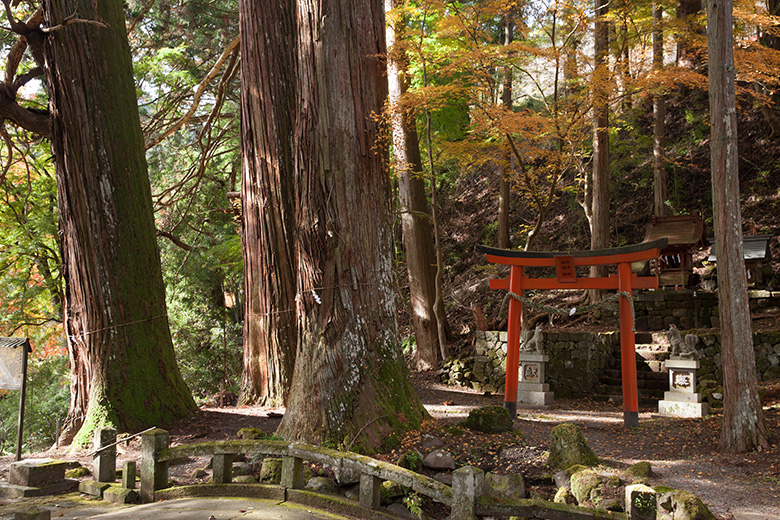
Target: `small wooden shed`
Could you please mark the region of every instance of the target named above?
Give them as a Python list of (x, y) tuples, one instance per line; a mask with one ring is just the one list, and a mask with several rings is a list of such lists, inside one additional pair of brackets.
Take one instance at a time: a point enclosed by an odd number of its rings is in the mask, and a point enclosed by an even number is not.
[[(771, 253), (769, 245), (772, 235), (751, 235), (747, 236), (743, 236), (744, 259), (748, 285), (753, 286), (763, 286), (763, 266), (771, 261)], [(712, 247), (708, 260), (710, 262), (717, 262), (716, 244), (714, 239), (710, 239)]]
[(646, 231), (644, 242), (667, 238), (669, 244), (661, 251), (661, 255), (655, 265), (650, 265), (658, 278), (660, 286), (673, 286), (690, 287), (692, 281), (693, 267), (693, 252), (708, 246), (704, 223), (700, 215), (678, 215), (680, 216), (653, 217)]

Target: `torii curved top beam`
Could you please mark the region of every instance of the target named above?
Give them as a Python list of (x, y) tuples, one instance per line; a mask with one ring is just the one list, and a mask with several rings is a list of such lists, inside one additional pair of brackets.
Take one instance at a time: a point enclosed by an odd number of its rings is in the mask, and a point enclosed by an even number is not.
[(657, 240), (615, 248), (566, 252), (542, 251), (529, 251), (500, 249), (482, 245), (478, 246), (479, 251), (488, 255), (488, 261), (507, 265), (538, 266), (555, 266), (555, 257), (564, 256), (573, 257), (575, 265), (597, 265), (612, 264), (624, 262), (632, 262), (656, 258), (660, 250), (667, 246), (668, 238), (662, 238)]

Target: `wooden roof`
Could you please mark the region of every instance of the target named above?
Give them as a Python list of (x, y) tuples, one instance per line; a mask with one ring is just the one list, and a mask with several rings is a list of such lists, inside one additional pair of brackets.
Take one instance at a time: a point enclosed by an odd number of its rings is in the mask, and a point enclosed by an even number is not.
[(2, 337), (0, 337), (0, 347), (15, 348), (22, 346), (26, 346), (28, 353), (32, 351), (28, 338)]
[(653, 217), (646, 230), (644, 241), (647, 242), (656, 240), (667, 237), (669, 246), (682, 245), (701, 247), (706, 247), (708, 244), (703, 221), (698, 215), (679, 215), (681, 216), (659, 217)]
[[(743, 237), (744, 261), (767, 261), (771, 259), (771, 254), (769, 245), (772, 235), (752, 235)], [(710, 239), (712, 247), (708, 261), (714, 262), (717, 261), (715, 239)]]

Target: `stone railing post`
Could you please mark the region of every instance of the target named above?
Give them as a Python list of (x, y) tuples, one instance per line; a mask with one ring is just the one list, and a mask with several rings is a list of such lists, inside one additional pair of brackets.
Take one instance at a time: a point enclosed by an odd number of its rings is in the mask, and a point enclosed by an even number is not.
[(128, 489), (134, 489), (136, 482), (136, 461), (125, 461), (123, 465), (122, 478), (122, 487)]
[(140, 497), (143, 502), (152, 502), (156, 491), (168, 487), (168, 461), (158, 462), (157, 457), (158, 452), (169, 447), (169, 435), (167, 431), (160, 429), (154, 429), (142, 435), (141, 460), (141, 476)]
[(364, 473), (361, 473), (360, 477), (359, 494), (359, 502), (362, 507), (373, 510), (378, 509), (380, 505), (381, 491), (381, 479), (377, 477)]
[(232, 482), (232, 467), (234, 456), (234, 454), (216, 454), (212, 456), (213, 475), (212, 480), (214, 484), (227, 484)]
[(285, 455), (282, 460), (281, 486), (294, 489), (301, 489), (304, 487), (303, 476), (303, 460), (299, 458)]
[[(96, 481), (101, 482), (114, 482), (116, 479), (116, 446), (111, 446), (95, 454), (93, 458), (93, 474)], [(112, 444), (116, 442), (117, 432), (115, 428), (102, 428), (95, 431), (93, 448), (96, 450)]]
[(453, 499), (451, 509), (451, 518), (454, 520), (472, 520), (476, 518), (475, 510), (477, 499), (482, 495), (484, 480), (484, 470), (470, 466), (464, 466), (454, 471), (452, 475), (453, 479), (452, 491)]
[(657, 496), (655, 490), (648, 486), (640, 484), (634, 485), (626, 486), (625, 491), (625, 511), (629, 520), (655, 520), (657, 512)]

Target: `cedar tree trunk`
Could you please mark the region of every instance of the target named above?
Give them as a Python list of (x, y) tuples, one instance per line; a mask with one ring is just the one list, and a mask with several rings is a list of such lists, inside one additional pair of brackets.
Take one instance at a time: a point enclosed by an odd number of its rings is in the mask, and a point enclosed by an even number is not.
[(297, 235), (299, 345), (287, 410), (276, 433), (287, 439), (339, 443), (351, 447), (354, 441), (363, 447), (376, 446), (389, 432), (400, 427), (416, 427), (427, 414), (412, 389), (397, 340), (392, 268), (390, 184), (377, 140), (381, 130), (376, 115), (380, 113), (387, 94), (383, 0), (298, 0), (298, 104), (295, 136), (297, 157), (296, 169)]
[(732, 8), (731, 0), (708, 0), (708, 39), (711, 134), (711, 168), (715, 235), (717, 248), (719, 309), (720, 314), (724, 389), (724, 416), (720, 439), (721, 451), (740, 452), (769, 447), (761, 403), (758, 394), (756, 370), (744, 259), (741, 211), (740, 207), (735, 89), (735, 72), (733, 59)]
[[(403, 107), (402, 98), (409, 86), (406, 72), (408, 57), (401, 45), (395, 45), (396, 41), (402, 39), (402, 33), (397, 34), (396, 26), (403, 28), (403, 21), (396, 22), (387, 23), (386, 36), (388, 51), (388, 72), (390, 121), (393, 141), (393, 158), (398, 180), (398, 190), (405, 255), (410, 289), (411, 311), (416, 341), (415, 365), (418, 370), (428, 370), (436, 367), (441, 359), (441, 354), (434, 303), (436, 294), (435, 279), (435, 258), (430, 216), (422, 167), (418, 135), (413, 112)], [(385, 11), (390, 12), (398, 0), (385, 0)]]
[(242, 238), (245, 282), (244, 329), (244, 355), (241, 402), (271, 406), (283, 404), (292, 378), (297, 338), (295, 307), (296, 288), (294, 250), (294, 158), (291, 141), (295, 109), (295, 1), (264, 2), (253, 0), (240, 0), (242, 123)]
[[(50, 33), (44, 46), (45, 68), (53, 124), (52, 147), (56, 167), (65, 296), (65, 322), (71, 366), (71, 401), (65, 438), (80, 430), (75, 443), (90, 443), (93, 429), (106, 425), (128, 430), (169, 422), (193, 412), (195, 405), (176, 364), (168, 323), (143, 141), (137, 107), (130, 52), (125, 30), (122, 3), (117, 0), (78, 1), (75, 8), (82, 17), (97, 18), (93, 4), (108, 27), (77, 22)], [(74, 3), (60, 0), (44, 1), (46, 26), (59, 25), (74, 13)]]
[[(609, 25), (606, 19), (609, 5), (608, 0), (595, 0), (595, 11), (596, 15), (594, 44), (595, 66), (593, 84), (593, 107), (594, 113), (593, 140), (592, 193), (591, 250), (609, 248), (609, 236), (610, 226), (609, 213), (610, 201), (609, 178), (610, 159), (609, 154), (609, 69), (608, 65), (609, 53)], [(607, 274), (606, 266), (591, 266), (590, 277), (603, 276)], [(589, 299), (594, 302), (601, 300), (601, 290), (590, 290)]]
[[(668, 197), (667, 190), (667, 182), (665, 158), (665, 120), (666, 112), (665, 95), (656, 92), (653, 96), (653, 132), (654, 144), (653, 148), (654, 198), (654, 215), (660, 217), (669, 215), (669, 209), (666, 202)], [(652, 7), (653, 23), (652, 41), (653, 49), (653, 71), (660, 71), (663, 67), (663, 32), (661, 27), (663, 8), (658, 2), (654, 2)]]
[[(507, 142), (504, 157), (504, 167), (499, 169), (499, 195), (498, 214), (497, 247), (505, 249), (510, 248), (509, 214), (511, 191), (510, 177), (512, 156)], [(505, 67), (503, 71), (502, 100), (502, 106), (509, 111), (512, 112), (512, 71), (511, 67)], [(511, 14), (506, 14), (503, 19), (504, 29), (504, 46), (512, 45), (514, 24)]]

